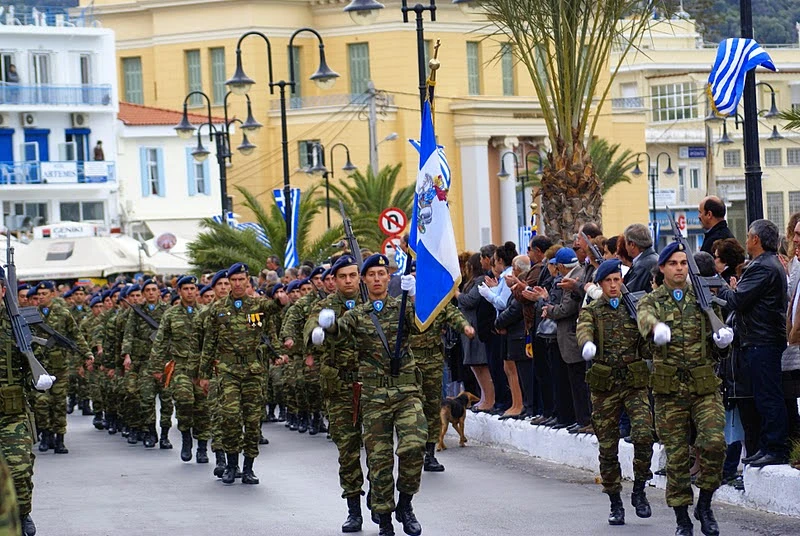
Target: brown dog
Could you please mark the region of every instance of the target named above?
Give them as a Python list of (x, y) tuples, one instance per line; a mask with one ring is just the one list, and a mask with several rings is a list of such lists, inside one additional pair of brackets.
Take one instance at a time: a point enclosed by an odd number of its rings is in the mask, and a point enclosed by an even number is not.
[(442, 401), (440, 413), (441, 427), (439, 439), (437, 446), (437, 451), (441, 451), (447, 448), (444, 442), (444, 438), (450, 423), (454, 428), (460, 437), (459, 446), (464, 447), (467, 440), (464, 434), (464, 424), (467, 410), (480, 400), (478, 397), (467, 391), (463, 391), (456, 397), (450, 397)]

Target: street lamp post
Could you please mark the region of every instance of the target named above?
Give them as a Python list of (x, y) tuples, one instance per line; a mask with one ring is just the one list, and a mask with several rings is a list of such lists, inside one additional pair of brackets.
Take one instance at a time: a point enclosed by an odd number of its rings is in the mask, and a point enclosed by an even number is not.
[(515, 164), (516, 176), (520, 180), (523, 197), (522, 209), (523, 223), (527, 222), (524, 196), (525, 192), (525, 181), (530, 177), (530, 173), (528, 165), (529, 161), (529, 157), (533, 154), (539, 155), (538, 162), (538, 168), (533, 175), (541, 175), (543, 172), (543, 165), (541, 157), (537, 149), (532, 149), (524, 154), (524, 166), (525, 174), (521, 176), (518, 172), (520, 168), (519, 161), (519, 157), (515, 151), (507, 151), (501, 155), (501, 168), (497, 175), (502, 181), (507, 179), (511, 176), (506, 169), (505, 164), (505, 156), (509, 154), (513, 155)]
[[(748, 225), (754, 221), (763, 217), (762, 185), (761, 187), (762, 173), (760, 163), (756, 97), (755, 70), (751, 70), (746, 73), (743, 98), (744, 114), (744, 148), (745, 170), (745, 185), (747, 205), (747, 217)], [(742, 38), (753, 38), (752, 5), (750, 0), (740, 0), (740, 17)]]
[(317, 157), (315, 166), (310, 169), (310, 172), (316, 174), (322, 174), (325, 181), (326, 203), (327, 228), (331, 229), (329, 181), (334, 179), (335, 164), (334, 163), (334, 150), (338, 147), (344, 148), (346, 152), (346, 163), (341, 170), (349, 173), (358, 169), (351, 161), (349, 149), (344, 143), (337, 143), (330, 148), (330, 162), (331, 168), (329, 171), (324, 164), (325, 147), (320, 143), (314, 144), (314, 150)]
[(294, 94), (296, 90), (293, 44), (296, 37), (301, 33), (307, 32), (315, 35), (319, 43), (319, 65), (316, 72), (309, 77), (322, 89), (331, 89), (339, 75), (328, 67), (326, 60), (323, 40), (319, 32), (311, 28), (302, 28), (295, 31), (290, 37), (288, 48), (289, 72), (289, 80), (283, 80), (275, 81), (273, 73), (273, 61), (270, 40), (266, 35), (258, 31), (248, 31), (239, 38), (236, 49), (236, 68), (233, 77), (226, 81), (226, 85), (236, 94), (247, 94), (256, 81), (246, 75), (243, 69), (241, 44), (245, 38), (254, 35), (261, 37), (267, 45), (267, 53), (270, 94), (274, 94), (276, 86), (279, 90), (280, 100), (281, 140), (283, 164), (284, 200), (284, 212), (287, 242), (291, 237), (291, 192), (288, 149), (288, 132), (286, 102), (286, 87)]
[(657, 223), (656, 194), (656, 184), (659, 174), (659, 161), (661, 156), (666, 156), (668, 160), (667, 168), (664, 173), (667, 175), (672, 175), (675, 173), (671, 166), (671, 156), (666, 152), (662, 151), (656, 156), (655, 163), (655, 168), (654, 172), (651, 170), (652, 166), (650, 155), (646, 152), (641, 152), (634, 155), (637, 159), (635, 168), (631, 173), (637, 176), (642, 174), (639, 164), (639, 156), (644, 156), (647, 161), (648, 176), (651, 178), (651, 186), (652, 206), (651, 215), (653, 228), (654, 242), (654, 248), (657, 252), (658, 248), (655, 239), (655, 231)]

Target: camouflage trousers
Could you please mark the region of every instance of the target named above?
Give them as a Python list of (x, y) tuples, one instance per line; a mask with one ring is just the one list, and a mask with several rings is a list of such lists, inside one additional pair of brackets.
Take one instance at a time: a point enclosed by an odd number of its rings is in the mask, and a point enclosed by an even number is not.
[[(14, 484), (19, 512), (20, 515), (25, 516), (31, 512), (33, 484), (32, 478), (34, 461), (35, 457), (32, 452), (33, 442), (33, 431), (29, 416), (26, 412), (21, 414), (0, 416), (0, 452), (8, 465)], [(64, 392), (66, 397), (66, 388)]]
[(268, 375), (268, 383), (266, 403), (269, 404), (283, 405), (285, 402), (283, 380), (283, 374), (285, 365), (278, 365), (270, 364)]
[(91, 398), (92, 402), (92, 408), (95, 414), (98, 414), (106, 411), (106, 395), (105, 397), (107, 375), (105, 371), (101, 371), (99, 365), (95, 363), (93, 371), (87, 371), (89, 393), (88, 398)]
[(124, 423), (130, 428), (140, 430), (144, 427), (142, 416), (139, 387), (140, 382), (139, 378), (140, 374), (137, 368), (133, 368), (125, 372), (119, 383), (119, 394), (120, 410)]
[(618, 455), (618, 449), (620, 437), (619, 428), (620, 417), (623, 410), (629, 415), (631, 424), (631, 436), (634, 447), (633, 467), (635, 480), (647, 481), (653, 477), (650, 469), (653, 451), (653, 420), (646, 388), (635, 389), (617, 385), (608, 392), (591, 392), (592, 408), (592, 424), (598, 440), (600, 470), (604, 493), (611, 494), (622, 493), (621, 470)]
[(67, 426), (66, 409), (67, 411), (68, 373), (65, 368), (64, 370), (49, 370), (49, 373), (55, 375), (57, 379), (49, 390), (44, 392), (38, 391), (34, 391), (34, 403), (33, 410), (38, 431), (46, 430), (58, 434), (65, 434)]
[(210, 420), (211, 450), (215, 452), (224, 450), (221, 443), (221, 436), (219, 402), (220, 398), (219, 375), (215, 373), (209, 381), (209, 390), (207, 398), (207, 403), (209, 412)]
[(6, 463), (4, 457), (0, 453), (0, 536), (18, 536), (21, 534), (20, 517), (16, 495), (14, 481), (9, 467)]
[(284, 398), (288, 413), (297, 414), (298, 412), (297, 399), (295, 395), (296, 389), (296, 373), (294, 356), (290, 356), (288, 363), (282, 365), (283, 370), (282, 377)]
[(290, 364), (293, 369), (294, 385), (294, 393), (295, 405), (297, 413), (309, 412), (309, 395), (305, 372), (306, 367), (305, 362), (305, 357), (297, 355), (290, 357)]
[(360, 416), (356, 425), (353, 425), (353, 389), (348, 385), (331, 394), (327, 401), (327, 409), (331, 436), (338, 450), (339, 478), (343, 498), (361, 496), (364, 480), (361, 463), (362, 429)]
[(218, 405), (220, 432), (220, 447), (227, 453), (238, 453), (242, 451), (245, 456), (255, 458), (259, 455), (258, 445), (260, 434), (262, 394), (261, 381), (261, 374), (250, 372), (247, 366), (239, 365), (228, 365), (226, 371), (221, 371), (219, 377), (218, 396)]
[(68, 360), (70, 365), (69, 370), (69, 386), (68, 393), (77, 397), (79, 401), (90, 398), (91, 391), (89, 382), (87, 380), (86, 376), (81, 377), (78, 373), (78, 368), (83, 365), (83, 359), (79, 356), (71, 355)]
[(673, 507), (693, 504), (693, 496), (690, 475), (690, 456), (689, 451), (691, 428), (693, 422), (698, 435), (694, 443), (700, 463), (700, 473), (696, 479), (696, 485), (701, 490), (713, 492), (720, 486), (726, 450), (724, 435), (725, 416), (720, 392), (699, 396), (690, 392), (686, 382), (680, 382), (679, 391), (668, 394), (655, 394), (655, 408), (656, 424), (658, 436), (665, 449), (667, 457), (667, 476), (666, 499), (668, 506)]
[(192, 379), (192, 375), (186, 366), (176, 365), (175, 371), (171, 380), (170, 387), (175, 405), (178, 423), (178, 429), (182, 432), (189, 431), (193, 432), (193, 437), (199, 440), (208, 440), (211, 436), (211, 430), (208, 397), (200, 386)]
[[(395, 509), (394, 454), (398, 459), (398, 475), (396, 485), (397, 491), (413, 495), (418, 492), (422, 473), (425, 445), (427, 437), (427, 427), (418, 387), (413, 385), (391, 388), (364, 388), (361, 399), (363, 430), (363, 438), (367, 453), (368, 477), (370, 483), (372, 511), (376, 513), (389, 513)], [(397, 437), (397, 446), (394, 453), (395, 433)]]
[(417, 352), (412, 349), (418, 367), (422, 374), (422, 400), (425, 417), (428, 428), (428, 434), (427, 443), (437, 442), (441, 426), (440, 413), (441, 408), (444, 359), (443, 354), (437, 350), (433, 355), (425, 348), (420, 353), (423, 357), (417, 358)]
[(145, 429), (156, 424), (156, 396), (158, 396), (160, 403), (160, 422), (159, 424), (161, 428), (170, 428), (172, 424), (172, 417), (174, 410), (174, 406), (171, 389), (164, 388), (164, 381), (156, 379), (153, 375), (153, 371), (149, 367), (145, 367), (139, 376), (140, 407), (142, 424)]
[(307, 407), (308, 411), (315, 413), (321, 412), (323, 408), (322, 396), (320, 386), (320, 376), (319, 378), (320, 365), (315, 361), (311, 367), (307, 366), (303, 361), (303, 372), (305, 388), (308, 406)]
[(102, 393), (104, 411), (118, 416), (120, 412), (120, 403), (119, 399), (122, 380), (118, 375), (118, 371), (116, 368), (114, 377), (109, 378), (107, 370), (103, 372), (98, 384)]

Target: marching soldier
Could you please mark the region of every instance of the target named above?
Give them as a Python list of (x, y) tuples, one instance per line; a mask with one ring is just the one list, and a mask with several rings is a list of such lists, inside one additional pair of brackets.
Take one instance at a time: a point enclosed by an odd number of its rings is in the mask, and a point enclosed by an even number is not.
[(653, 353), (652, 389), (654, 396), (657, 433), (667, 453), (667, 504), (675, 510), (677, 525), (676, 536), (684, 536), (693, 534), (693, 525), (688, 514), (688, 506), (693, 503), (689, 455), (690, 431), (693, 424), (698, 433), (694, 443), (697, 448), (701, 471), (696, 481), (700, 494), (693, 516), (700, 521), (703, 534), (707, 536), (720, 534), (711, 506), (712, 493), (720, 486), (726, 447), (723, 431), (725, 418), (719, 386), (721, 382), (714, 373), (714, 365), (720, 349), (728, 347), (733, 339), (733, 331), (723, 327), (718, 334), (712, 332), (707, 317), (698, 305), (694, 289), (687, 280), (688, 268), (687, 253), (679, 242), (673, 242), (662, 250), (658, 260), (659, 269), (664, 275), (664, 284), (640, 300), (638, 306), (638, 325), (641, 336), (651, 338), (657, 347)]
[(99, 295), (92, 298), (89, 305), (91, 314), (84, 318), (80, 324), (80, 328), (98, 362), (85, 372), (86, 377), (92, 401), (92, 408), (94, 413), (93, 426), (97, 429), (102, 431), (105, 427), (103, 394), (100, 385), (99, 375), (103, 374), (104, 367), (101, 366), (102, 352), (102, 333), (104, 305), (103, 298)]
[(280, 324), (280, 328), (277, 332), (285, 350), (287, 358), (283, 375), (284, 389), (287, 408), (287, 417), (286, 426), (292, 431), (298, 431), (303, 427), (303, 432), (307, 431), (307, 422), (301, 419), (301, 409), (300, 404), (305, 397), (298, 397), (297, 393), (302, 387), (302, 378), (298, 377), (298, 370), (302, 373), (301, 369), (297, 366), (301, 361), (297, 353), (298, 348), (294, 348), (294, 340), (288, 341), (284, 330), (295, 303), (302, 297), (299, 289), (302, 281), (297, 279), (292, 281), (287, 285), (285, 290), (290, 303), (285, 307)]
[(210, 284), (201, 288), (198, 293), (198, 308), (209, 304), (214, 300), (214, 293), (213, 288)]
[(647, 348), (638, 331), (637, 324), (621, 301), (622, 272), (620, 260), (608, 260), (599, 265), (593, 280), (601, 287), (603, 294), (580, 311), (577, 327), (577, 338), (584, 360), (594, 362), (586, 375), (591, 394), (592, 406), (592, 422), (599, 445), (599, 459), (603, 490), (610, 497), (611, 511), (608, 520), (609, 525), (624, 525), (624, 509), (620, 495), (622, 490), (620, 465), (618, 460), (619, 422), (622, 411), (626, 411), (631, 421), (631, 435), (634, 446), (634, 484), (631, 501), (639, 518), (651, 517), (651, 509), (644, 490), (646, 482), (652, 478), (650, 468), (653, 449), (653, 423), (647, 389), (650, 372), (644, 359)]
[[(72, 413), (76, 403), (84, 416), (93, 415), (92, 408), (90, 404), (90, 391), (87, 374), (79, 374), (80, 366), (79, 361), (74, 354), (70, 354), (70, 368), (68, 414)], [(77, 325), (80, 327), (83, 320), (90, 316), (90, 312), (86, 306), (86, 293), (83, 287), (76, 285), (63, 294), (62, 298), (64, 299), (71, 314)]]

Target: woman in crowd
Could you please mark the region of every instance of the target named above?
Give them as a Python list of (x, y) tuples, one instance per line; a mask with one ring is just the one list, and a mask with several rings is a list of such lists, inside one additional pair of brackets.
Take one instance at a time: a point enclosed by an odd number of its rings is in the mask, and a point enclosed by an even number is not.
[(718, 240), (712, 247), (716, 271), (724, 279), (726, 283), (730, 283), (731, 277), (740, 277), (745, 261), (745, 252), (743, 248), (735, 238), (726, 238), (728, 239)]

